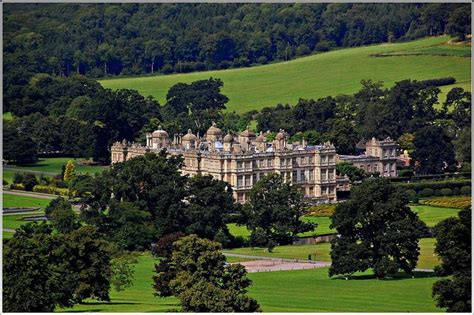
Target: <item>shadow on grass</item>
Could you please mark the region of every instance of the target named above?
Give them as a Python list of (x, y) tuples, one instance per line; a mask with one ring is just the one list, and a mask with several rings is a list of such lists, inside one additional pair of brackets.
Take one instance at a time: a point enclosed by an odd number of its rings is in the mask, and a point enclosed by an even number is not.
[[(392, 275), (388, 275), (384, 278), (378, 280), (383, 281), (387, 281), (406, 280), (410, 279), (431, 278), (436, 277), (435, 272), (430, 272), (416, 271), (410, 274), (402, 272)], [(343, 276), (333, 277), (332, 280), (377, 280), (374, 274), (361, 274), (359, 275), (353, 275), (347, 278)]]
[(90, 302), (83, 302), (79, 304), (82, 305), (133, 305), (138, 304), (140, 303), (130, 302), (116, 302), (98, 301), (94, 301)]

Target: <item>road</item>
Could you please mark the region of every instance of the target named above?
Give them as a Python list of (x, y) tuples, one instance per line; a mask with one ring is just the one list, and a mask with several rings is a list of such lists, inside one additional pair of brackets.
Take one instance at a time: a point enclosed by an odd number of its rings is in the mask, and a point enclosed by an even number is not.
[(60, 196), (57, 195), (41, 193), (25, 191), (13, 190), (3, 190), (3, 193), (6, 194), (13, 195), (30, 197), (44, 199), (51, 199), (49, 200), (55, 199)]

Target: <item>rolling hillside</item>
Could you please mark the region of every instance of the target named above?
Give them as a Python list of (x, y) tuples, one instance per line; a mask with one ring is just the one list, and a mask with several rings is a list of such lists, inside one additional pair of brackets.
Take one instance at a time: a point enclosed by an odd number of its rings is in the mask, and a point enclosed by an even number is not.
[(470, 90), (471, 81), (470, 74), (471, 63), (470, 58), (470, 46), (448, 44), (449, 36), (440, 36), (405, 43), (385, 44), (338, 50), (309, 56), (286, 62), (247, 68), (168, 75), (112, 79), (99, 81), (105, 87), (114, 89), (125, 88), (135, 89), (145, 96), (151, 95), (163, 105), (168, 88), (178, 82), (189, 83), (193, 81), (213, 77), (222, 79), (224, 83), (223, 93), (229, 97), (228, 110), (241, 113), (254, 109), (260, 109), (266, 106), (274, 106), (280, 103), (295, 104), (299, 98), (316, 98), (332, 95), (355, 93), (360, 87), (360, 79), (384, 80), (386, 86), (407, 78), (420, 80), (451, 76), (456, 77), (457, 84), (441, 88), (444, 93), (454, 86), (459, 86)]

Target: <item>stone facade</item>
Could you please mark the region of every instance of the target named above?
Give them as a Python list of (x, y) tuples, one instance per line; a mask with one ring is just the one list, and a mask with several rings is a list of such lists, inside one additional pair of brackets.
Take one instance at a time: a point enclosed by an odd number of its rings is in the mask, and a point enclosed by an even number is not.
[(336, 154), (335, 147), (328, 142), (321, 145), (307, 145), (304, 140), (300, 143), (288, 144), (288, 135), (284, 130), (280, 130), (274, 141), (268, 142), (262, 132), (258, 135), (246, 129), (238, 135), (228, 134), (224, 136), (214, 123), (202, 138), (192, 134), (191, 130), (184, 136), (174, 136), (173, 140), (169, 139), (168, 133), (160, 128), (152, 133), (146, 135), (146, 146), (131, 144), (126, 141), (115, 143), (111, 148), (112, 163), (125, 161), (148, 152), (158, 152), (165, 148), (171, 155), (182, 155), (185, 163), (182, 173), (192, 175), (210, 175), (217, 179), (228, 182), (233, 188), (234, 196), (237, 201), (243, 203), (248, 201), (248, 192), (258, 180), (268, 173), (280, 173), (286, 182), (292, 182), (300, 186), (307, 199), (315, 203), (336, 202)]
[(398, 176), (397, 167), (397, 163), (400, 164), (400, 159), (398, 156), (397, 150), (398, 146), (395, 141), (389, 138), (382, 140), (378, 140), (373, 138), (364, 145), (366, 149), (365, 154), (359, 155), (339, 155), (337, 160), (342, 161), (349, 162), (369, 173), (374, 173), (378, 172), (382, 177), (394, 177)]

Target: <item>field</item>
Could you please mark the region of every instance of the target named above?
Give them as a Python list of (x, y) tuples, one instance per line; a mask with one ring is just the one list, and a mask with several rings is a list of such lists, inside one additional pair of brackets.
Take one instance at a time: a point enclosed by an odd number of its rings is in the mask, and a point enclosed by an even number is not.
[[(317, 98), (342, 94), (351, 94), (359, 90), (361, 79), (383, 80), (387, 88), (396, 82), (407, 78), (421, 80), (451, 76), (457, 79), (456, 85), (442, 87), (443, 95), (439, 98), (444, 99), (447, 90), (455, 86), (461, 86), (470, 90), (470, 57), (461, 57), (470, 55), (470, 46), (446, 45), (450, 37), (440, 36), (405, 43), (383, 44), (338, 50), (313, 55), (289, 61), (247, 68), (179, 74), (111, 79), (99, 81), (104, 87), (114, 89), (126, 88), (138, 90), (144, 96), (151, 95), (161, 103), (165, 103), (166, 93), (171, 86), (179, 82), (187, 83), (211, 77), (220, 78), (224, 83), (222, 93), (229, 97), (228, 110), (240, 113), (269, 106), (275, 106), (279, 103), (295, 104), (299, 98)], [(375, 55), (389, 53), (391, 57), (376, 57)]]
[[(349, 281), (337, 278), (331, 279), (327, 275), (327, 268), (321, 269), (248, 274), (253, 282), (248, 294), (258, 300), (264, 312), (317, 312), (367, 311), (434, 312), (441, 310), (435, 308), (434, 302), (431, 297), (431, 286), (438, 278), (432, 277), (430, 273), (416, 274), (415, 279), (408, 278), (388, 280), (376, 280), (369, 277), (359, 276)], [(148, 254), (144, 254), (140, 259), (136, 267), (135, 281), (133, 287), (121, 292), (112, 291), (110, 303), (93, 301), (60, 311), (119, 312), (164, 312), (172, 310), (179, 310), (178, 301), (174, 298), (159, 298), (153, 296), (152, 281), (154, 259)]]
[[(57, 174), (61, 173), (62, 165), (66, 164), (68, 160), (72, 160), (75, 166), (76, 173), (92, 173), (99, 172), (106, 167), (100, 166), (80, 165), (77, 161), (84, 160), (70, 157), (60, 157), (58, 158), (40, 158), (38, 162), (33, 164), (24, 165), (20, 165), (10, 164), (3, 167), (18, 169), (24, 172), (33, 171), (41, 173), (41, 172), (48, 173), (53, 173)], [(16, 171), (8, 171), (14, 173), (18, 171)]]

